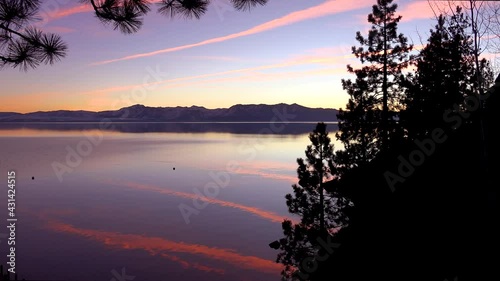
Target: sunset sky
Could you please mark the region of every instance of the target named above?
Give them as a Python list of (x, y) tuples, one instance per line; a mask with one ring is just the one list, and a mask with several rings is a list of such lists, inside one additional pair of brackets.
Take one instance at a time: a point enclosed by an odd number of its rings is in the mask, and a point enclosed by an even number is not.
[[(170, 19), (156, 13), (156, 7), (146, 16), (142, 29), (136, 34), (126, 35), (100, 23), (89, 8), (76, 0), (46, 1), (40, 12), (42, 20), (36, 25), (48, 32), (59, 33), (70, 48), (67, 57), (52, 66), (43, 65), (27, 72), (6, 68), (1, 70), (0, 111), (26, 112), (65, 109), (102, 110), (117, 109), (135, 104), (154, 106), (203, 106), (209, 108), (227, 107), (236, 104), (267, 103), (296, 103), (310, 107), (341, 108), (347, 101), (347, 95), (342, 89), (340, 79), (349, 77), (345, 64), (358, 62), (351, 56), (350, 46), (356, 45), (355, 36), (356, 31), (366, 32), (370, 26), (365, 20), (376, 0), (270, 0), (267, 5), (254, 8), (251, 12), (238, 12), (228, 6), (228, 0), (214, 0), (201, 20), (180, 18)], [(433, 13), (427, 1), (398, 0), (399, 13), (404, 17), (399, 29), (417, 45), (428, 37), (429, 29), (434, 26)], [(48, 2), (57, 3), (49, 7)]]

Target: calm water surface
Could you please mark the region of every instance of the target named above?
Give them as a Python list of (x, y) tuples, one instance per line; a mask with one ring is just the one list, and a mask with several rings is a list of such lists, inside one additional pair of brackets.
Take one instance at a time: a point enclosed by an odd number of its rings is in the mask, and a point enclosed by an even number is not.
[[(147, 124), (118, 124), (109, 130), (101, 130), (97, 124), (0, 124), (0, 181), (6, 183), (8, 170), (15, 170), (17, 179), (16, 208), (18, 221), (16, 225), (16, 270), (20, 277), (29, 280), (133, 280), (143, 281), (176, 280), (279, 280), (281, 266), (275, 262), (277, 251), (269, 248), (268, 243), (282, 237), (281, 222), (288, 214), (284, 197), (296, 180), (296, 158), (304, 156), (304, 150), (309, 143), (308, 132), (315, 128), (315, 124), (291, 124), (275, 127), (265, 123), (249, 124)], [(7, 192), (0, 193), (0, 204), (3, 208), (1, 224), (7, 225)], [(7, 242), (0, 241), (2, 265), (6, 264)], [(332, 138), (337, 127), (329, 124)], [(0, 233), (7, 233), (4, 225)]]

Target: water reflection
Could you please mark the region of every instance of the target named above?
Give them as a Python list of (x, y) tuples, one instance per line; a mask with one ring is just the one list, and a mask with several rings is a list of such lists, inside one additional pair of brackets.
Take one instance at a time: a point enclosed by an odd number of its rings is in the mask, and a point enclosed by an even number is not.
[[(13, 122), (11, 123), (0, 123), (0, 134), (8, 134), (18, 130), (23, 130), (32, 132), (41, 131), (69, 131), (96, 130), (101, 130), (113, 132), (137, 133), (160, 132), (191, 133), (201, 133), (210, 132), (240, 134), (288, 134), (295, 135), (309, 133), (315, 126), (315, 122), (297, 123), (269, 123), (265, 122), (245, 123), (177, 123), (153, 122), (123, 123), (119, 122), (111, 123), (99, 123), (95, 122), (85, 123), (60, 123), (56, 122), (46, 123), (33, 123)], [(333, 131), (337, 130), (337, 123), (330, 123), (329, 128)]]
[[(8, 170), (15, 169), (18, 175), (18, 197), (19, 227), (17, 231), (19, 246), (17, 257), (20, 278), (31, 280), (111, 280), (111, 270), (126, 267), (127, 273), (142, 281), (163, 280), (229, 281), (238, 280), (279, 280), (281, 266), (275, 263), (276, 252), (268, 247), (269, 242), (281, 237), (281, 220), (289, 216), (283, 195), (291, 191), (291, 184), (296, 182), (296, 157), (303, 157), (313, 123), (289, 124), (276, 134), (260, 134), (263, 130), (271, 128), (269, 123), (221, 123), (213, 124), (191, 123), (121, 123), (107, 130), (100, 130), (98, 123), (73, 124), (55, 123), (38, 124), (0, 123), (0, 174), (6, 175)], [(102, 140), (87, 154), (59, 181), (54, 172), (52, 164), (56, 162), (67, 165), (68, 147), (75, 148), (89, 136), (101, 136)], [(227, 183), (213, 198), (200, 198), (200, 193), (207, 184), (215, 181), (213, 176), (228, 172), (227, 177), (221, 178)], [(195, 207), (192, 200), (208, 203), (186, 222), (179, 210), (180, 203)], [(237, 163), (237, 169), (227, 171), (228, 163)], [(7, 202), (6, 193), (0, 193), (0, 202)], [(2, 255), (2, 264), (6, 263), (6, 255)]]

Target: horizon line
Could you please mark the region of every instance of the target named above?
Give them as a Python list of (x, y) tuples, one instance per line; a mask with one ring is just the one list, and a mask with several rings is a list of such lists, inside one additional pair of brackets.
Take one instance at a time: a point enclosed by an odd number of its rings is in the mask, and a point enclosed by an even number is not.
[(135, 104), (115, 109), (111, 109), (95, 111), (82, 109), (62, 109), (46, 110), (42, 110), (27, 112), (4, 111), (0, 111), (0, 113), (9, 113), (24, 114), (37, 113), (50, 112), (65, 111), (76, 112), (81, 111), (98, 113), (99, 112), (111, 111), (115, 111), (136, 106), (142, 106), (150, 108), (191, 108), (195, 107), (202, 108), (210, 110), (224, 109), (228, 109), (235, 106), (269, 106), (284, 105), (291, 106), (295, 105), (307, 108), (314, 109), (339, 110), (340, 109), (334, 108), (316, 107), (312, 107), (304, 106), (300, 104), (296, 103), (276, 103), (272, 104), (260, 103), (248, 103), (244, 104), (242, 103), (234, 104), (230, 106), (226, 107), (220, 107), (210, 108), (203, 106), (199, 105), (183, 106), (177, 105), (179, 106), (154, 106), (142, 104), (138, 103), (139, 104)]

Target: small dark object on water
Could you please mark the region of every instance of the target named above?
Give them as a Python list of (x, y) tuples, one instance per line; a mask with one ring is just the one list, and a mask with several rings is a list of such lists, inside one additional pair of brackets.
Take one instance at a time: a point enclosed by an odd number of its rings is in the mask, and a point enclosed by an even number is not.
[(270, 243), (269, 246), (274, 249), (279, 249), (280, 245), (280, 242), (278, 241), (274, 241)]
[(175, 167), (173, 167), (173, 170), (175, 170)]
[(34, 180), (34, 176), (32, 176), (32, 180)]

